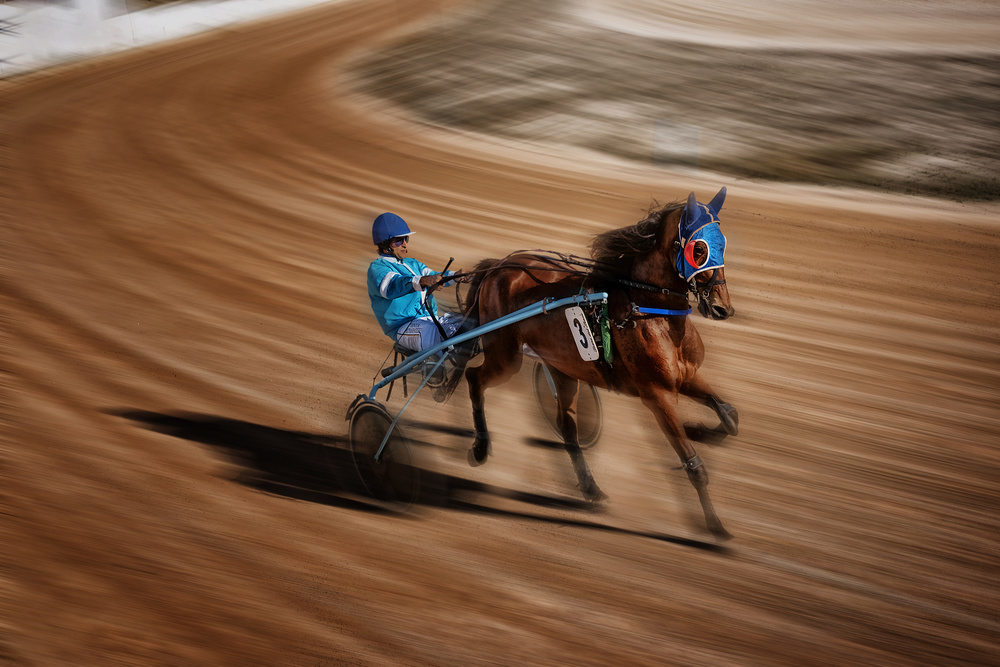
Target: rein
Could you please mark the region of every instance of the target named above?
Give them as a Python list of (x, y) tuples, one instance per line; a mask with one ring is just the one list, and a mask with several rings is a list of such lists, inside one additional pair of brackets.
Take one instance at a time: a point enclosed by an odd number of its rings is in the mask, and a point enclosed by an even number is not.
[[(641, 283), (618, 277), (611, 277), (611, 279), (615, 280), (619, 283), (626, 286), (653, 292), (660, 293), (666, 295), (677, 296), (686, 298), (688, 293), (686, 292), (683, 293), (665, 288), (660, 288), (649, 284)], [(654, 311), (658, 309), (648, 309), (646, 310)], [(721, 284), (725, 283), (717, 283)]]
[(636, 325), (635, 320), (640, 319), (640, 316), (667, 317), (674, 316), (683, 317), (688, 315), (692, 312), (692, 308), (682, 309), (667, 309), (649, 308), (637, 306), (634, 302), (630, 302), (632, 307), (623, 320), (619, 322), (613, 322), (619, 330), (624, 329), (630, 325), (633, 329)]
[[(510, 253), (507, 257), (524, 253), (540, 253), (533, 256), (539, 259), (548, 260), (552, 259), (549, 255), (553, 256), (563, 263), (573, 266), (585, 267), (585, 270), (557, 267), (543, 268), (519, 264), (502, 264), (506, 257), (496, 265), (482, 269), (452, 274), (451, 279), (504, 269), (520, 269), (540, 283), (544, 282), (532, 275), (531, 270), (540, 270), (565, 273), (585, 277), (595, 277), (595, 271), (606, 271), (610, 268), (605, 264), (598, 261), (573, 255), (567, 255), (553, 251), (535, 250), (536, 251), (520, 250)], [(598, 277), (616, 282), (621, 285), (670, 296), (674, 296), (687, 298), (688, 293), (639, 282), (613, 275), (604, 275)], [(723, 282), (711, 284), (725, 284)]]
[[(624, 287), (638, 289), (668, 296), (682, 297), (687, 300), (689, 292), (682, 292), (628, 279), (613, 274), (603, 275), (594, 275), (604, 271), (610, 271), (610, 266), (597, 260), (545, 250), (519, 250), (511, 253), (494, 265), (489, 267), (452, 274), (450, 279), (476, 275), (504, 269), (519, 269), (540, 284), (545, 282), (533, 275), (532, 270), (539, 270), (564, 273), (586, 278), (593, 277), (615, 282)], [(650, 317), (685, 317), (693, 311), (690, 307), (685, 309), (672, 309), (650, 308), (638, 306), (629, 298), (631, 308), (622, 321), (614, 323), (617, 328), (622, 329), (629, 325), (635, 326), (635, 320), (643, 316)], [(521, 264), (503, 264), (510, 257), (518, 254), (528, 254), (537, 259), (549, 261), (558, 261), (564, 264), (582, 268), (554, 267), (542, 268)], [(704, 289), (709, 292), (715, 285), (725, 284), (725, 280), (719, 281), (716, 274)], [(475, 304), (475, 300), (464, 309), (465, 318), (469, 316)], [(697, 288), (693, 286), (689, 291), (697, 292)], [(461, 301), (456, 283), (456, 294)]]

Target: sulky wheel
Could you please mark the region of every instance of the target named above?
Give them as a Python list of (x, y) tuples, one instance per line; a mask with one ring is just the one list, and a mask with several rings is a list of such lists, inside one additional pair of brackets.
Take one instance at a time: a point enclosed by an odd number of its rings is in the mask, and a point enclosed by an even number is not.
[(364, 486), (373, 499), (385, 508), (397, 511), (404, 510), (417, 501), (420, 489), (419, 469), (414, 465), (409, 444), (397, 425), (393, 430), (379, 460), (375, 461), (375, 456), (393, 420), (379, 403), (367, 402), (358, 406), (350, 417), (350, 443), (355, 467)]
[[(577, 413), (579, 444), (582, 449), (589, 449), (599, 440), (603, 424), (602, 404), (597, 389), (591, 385), (581, 382), (577, 406)], [(533, 371), (533, 385), (536, 398), (544, 420), (555, 433), (562, 437), (557, 422), (558, 409), (556, 397), (544, 364), (536, 362)]]

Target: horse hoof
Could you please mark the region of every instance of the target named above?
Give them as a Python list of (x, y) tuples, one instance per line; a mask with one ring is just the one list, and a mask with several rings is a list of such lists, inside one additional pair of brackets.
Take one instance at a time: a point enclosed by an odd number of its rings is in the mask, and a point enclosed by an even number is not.
[(609, 496), (600, 489), (595, 483), (587, 487), (581, 487), (581, 490), (586, 500), (587, 500), (593, 503), (598, 503), (609, 498)]
[(713, 537), (720, 542), (724, 542), (733, 539), (734, 536), (720, 524), (709, 525), (708, 528)]
[(738, 435), (738, 430), (739, 416), (737, 410), (728, 404), (721, 404), (718, 413), (722, 426), (728, 434), (734, 436)]
[(477, 441), (470, 449), (468, 452), (467, 459), (470, 466), (475, 467), (483, 465), (488, 459), (490, 446), (488, 442), (481, 442)]

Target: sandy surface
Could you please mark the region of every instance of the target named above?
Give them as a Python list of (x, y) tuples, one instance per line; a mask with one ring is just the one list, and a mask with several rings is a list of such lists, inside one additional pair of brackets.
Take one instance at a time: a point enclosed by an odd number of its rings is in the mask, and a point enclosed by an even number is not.
[[(273, 22), (3, 83), (5, 215), (2, 226), (4, 348), (0, 476), (0, 663), (17, 665), (652, 664), (716, 665), (993, 664), (1000, 660), (997, 586), (1000, 375), (996, 206), (682, 175), (570, 149), (526, 147), (408, 124), (380, 104), (348, 94), (339, 77), (344, 59), (402, 30), (410, 19), (446, 11), (442, 2), (397, 1), (340, 5)], [(408, 426), (427, 478), (427, 502), (407, 517), (381, 512), (359, 495), (345, 455), (344, 409), (366, 387), (388, 350), (363, 297), (370, 219), (383, 209), (401, 212), (419, 231), (411, 251), (435, 267), (533, 246), (582, 253), (594, 232), (636, 221), (653, 198), (710, 197), (722, 184), (731, 187), (722, 222), (730, 243), (726, 274), (738, 316), (727, 322), (696, 321), (707, 346), (706, 376), (741, 412), (741, 435), (718, 447), (701, 446), (717, 508), (736, 539), (719, 549), (701, 530), (697, 499), (649, 415), (632, 399), (605, 395), (605, 437), (588, 455), (598, 481), (611, 497), (602, 512), (580, 506), (565, 453), (531, 444), (542, 435), (524, 375), (488, 396), (495, 455), (482, 469), (464, 463), (472, 415), (462, 393), (443, 407), (420, 395)], [(684, 402), (684, 418), (707, 419), (704, 409)]]

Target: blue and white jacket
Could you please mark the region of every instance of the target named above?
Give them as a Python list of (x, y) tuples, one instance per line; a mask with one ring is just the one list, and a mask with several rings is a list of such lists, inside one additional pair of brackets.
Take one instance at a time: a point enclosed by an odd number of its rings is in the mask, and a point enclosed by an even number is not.
[(425, 299), (425, 294), (419, 285), (419, 277), (439, 274), (417, 260), (409, 257), (400, 260), (391, 255), (381, 255), (369, 265), (367, 277), (368, 292), (373, 311), (384, 333), (394, 339), (399, 328), (416, 318), (430, 316), (431, 312), (437, 315), (436, 304), (433, 298)]

